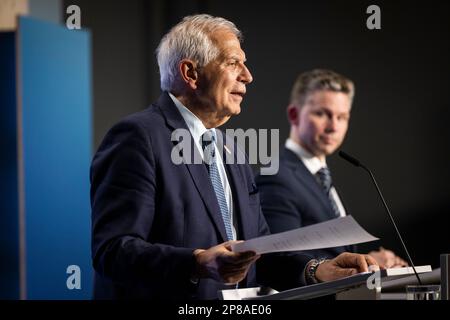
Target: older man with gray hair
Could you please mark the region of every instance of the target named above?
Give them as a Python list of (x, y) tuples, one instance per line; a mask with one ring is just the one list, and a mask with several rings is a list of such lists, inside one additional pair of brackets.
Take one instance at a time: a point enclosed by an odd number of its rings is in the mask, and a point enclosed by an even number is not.
[[(225, 163), (222, 136), (217, 128), (239, 113), (247, 85), (252, 82), (252, 76), (245, 64), (246, 56), (240, 45), (241, 33), (233, 23), (224, 19), (203, 14), (186, 17), (163, 37), (157, 51), (163, 92), (158, 101), (145, 110), (127, 117), (114, 126), (106, 135), (93, 160), (91, 170), (92, 236), (92, 254), (95, 271), (95, 297), (104, 299), (131, 298), (160, 299), (216, 299), (218, 289), (257, 286), (255, 262), (258, 258), (258, 276), (264, 284), (290, 283), (295, 286), (304, 285), (304, 269), (311, 260), (310, 255), (298, 254), (291, 256), (265, 255), (261, 257), (253, 252), (234, 252), (231, 247), (235, 242), (270, 234), (261, 211), (258, 193), (249, 164)], [(376, 263), (369, 257), (360, 255), (343, 255), (318, 267), (315, 273), (320, 280), (334, 279), (360, 271), (368, 271), (368, 265)], [(212, 160), (198, 164), (190, 162), (174, 163), (171, 155), (178, 142), (171, 139), (176, 130), (187, 130), (194, 155)], [(240, 150), (232, 148), (233, 152), (235, 157)]]

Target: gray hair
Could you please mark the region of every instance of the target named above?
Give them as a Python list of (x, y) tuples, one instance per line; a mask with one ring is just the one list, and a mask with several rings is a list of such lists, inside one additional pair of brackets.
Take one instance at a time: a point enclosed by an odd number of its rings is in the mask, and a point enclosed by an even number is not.
[(169, 91), (173, 89), (179, 77), (178, 64), (183, 59), (190, 59), (196, 62), (199, 67), (203, 67), (213, 60), (219, 55), (219, 51), (216, 45), (211, 39), (211, 34), (220, 29), (224, 29), (233, 33), (242, 42), (242, 34), (232, 22), (220, 17), (215, 17), (205, 14), (201, 14), (186, 17), (169, 31), (162, 39), (156, 51), (157, 59), (160, 71), (161, 89), (165, 91)]
[(315, 69), (310, 71), (300, 74), (293, 86), (291, 93), (291, 103), (295, 104), (299, 107), (303, 106), (309, 94), (318, 91), (326, 90), (336, 92), (341, 92), (347, 94), (352, 102), (355, 91), (354, 83), (346, 77), (331, 70), (321, 69)]

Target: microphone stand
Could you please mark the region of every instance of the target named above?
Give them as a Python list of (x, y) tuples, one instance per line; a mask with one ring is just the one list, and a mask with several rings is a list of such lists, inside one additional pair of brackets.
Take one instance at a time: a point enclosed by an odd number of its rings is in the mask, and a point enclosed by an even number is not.
[(356, 166), (363, 168), (367, 172), (368, 172), (373, 182), (385, 208), (398, 236), (401, 242), (403, 248), (407, 256), (407, 258), (410, 264), (418, 281), (419, 285), (422, 285), (422, 283), (409, 253), (399, 230), (391, 213), (379, 188), (375, 178), (371, 171), (367, 167), (362, 164), (356, 159), (342, 151), (339, 151), (339, 155), (344, 159)]

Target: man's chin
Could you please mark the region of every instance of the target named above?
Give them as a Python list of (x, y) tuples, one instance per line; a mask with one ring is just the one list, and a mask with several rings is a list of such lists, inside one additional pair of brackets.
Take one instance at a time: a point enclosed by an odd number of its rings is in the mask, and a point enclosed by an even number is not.
[(324, 148), (324, 154), (327, 156), (329, 156), (333, 154), (338, 148), (339, 147), (334, 146), (332, 147), (330, 147)]
[(318, 148), (319, 153), (325, 156), (329, 156), (334, 153), (337, 149), (338, 148), (337, 146), (325, 145), (326, 146), (322, 146), (319, 150)]
[(238, 106), (233, 106), (229, 108), (228, 107), (227, 114), (229, 116), (233, 116), (237, 115), (241, 113), (241, 108), (238, 104)]

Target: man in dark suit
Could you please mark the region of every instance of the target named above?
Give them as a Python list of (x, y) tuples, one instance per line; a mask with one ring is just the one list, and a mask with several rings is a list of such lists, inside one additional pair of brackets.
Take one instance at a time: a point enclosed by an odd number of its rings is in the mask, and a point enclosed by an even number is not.
[(260, 209), (259, 197), (250, 167), (246, 164), (227, 163), (227, 157), (237, 158), (239, 154), (232, 141), (225, 140), (217, 128), (232, 116), (240, 113), (240, 105), (252, 76), (245, 65), (245, 55), (240, 46), (241, 33), (231, 21), (206, 15), (198, 15), (185, 18), (168, 32), (160, 42), (157, 52), (163, 92), (158, 101), (145, 110), (127, 117), (114, 126), (106, 135), (93, 160), (91, 170), (92, 236), (92, 253), (95, 272), (95, 298), (216, 299), (218, 289), (257, 286), (255, 262), (258, 258), (258, 276), (262, 283), (281, 288), (285, 283), (296, 287), (311, 279), (327, 281), (368, 269), (368, 265), (377, 264), (370, 257), (362, 255), (344, 255), (320, 265), (308, 255), (265, 255), (261, 258), (253, 252), (233, 252), (231, 246), (239, 239), (249, 239), (269, 234), (268, 227)]
[[(339, 194), (332, 181), (331, 174), (326, 162), (326, 157), (334, 152), (340, 146), (344, 139), (347, 131), (354, 92), (354, 85), (351, 80), (333, 71), (316, 69), (299, 75), (293, 87), (291, 95), (291, 101), (287, 109), (288, 119), (291, 125), (290, 135), (281, 154), (279, 171), (276, 175), (268, 176), (259, 176), (256, 180), (260, 191), (262, 208), (271, 231), (276, 233), (314, 224), (347, 215), (347, 211)], [(392, 251), (381, 248), (379, 251), (373, 251), (369, 253), (383, 267), (405, 266), (407, 262), (396, 256)], [(354, 251), (353, 246), (346, 246), (310, 251), (316, 257), (324, 257), (332, 258), (345, 251)]]

